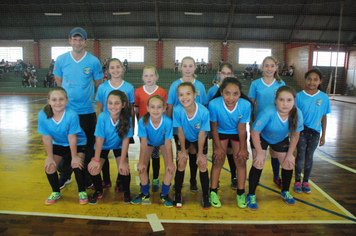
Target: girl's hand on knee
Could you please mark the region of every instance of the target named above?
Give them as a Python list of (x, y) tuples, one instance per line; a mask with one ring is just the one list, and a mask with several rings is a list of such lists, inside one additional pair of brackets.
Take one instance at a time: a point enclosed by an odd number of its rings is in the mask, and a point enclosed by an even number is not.
[(253, 161), (253, 164), (256, 168), (261, 169), (264, 167), (265, 158), (266, 158), (264, 154), (261, 154), (257, 153), (257, 154)]
[(72, 156), (72, 160), (71, 164), (72, 168), (80, 168), (78, 169), (82, 170), (84, 165), (83, 160), (84, 159), (82, 159), (78, 156), (74, 156), (73, 158)]
[(214, 163), (219, 163), (223, 162), (226, 155), (226, 152), (221, 148), (217, 148), (214, 150), (213, 157)]
[(119, 168), (119, 172), (121, 175), (125, 175), (125, 176), (129, 175), (130, 171), (129, 166), (129, 164), (125, 162), (126, 163), (121, 163)]
[(189, 157), (186, 151), (178, 151), (177, 161), (178, 159), (178, 161), (186, 159), (186, 161)]
[(286, 155), (284, 162), (282, 165), (282, 167), (288, 170), (289, 168), (289, 170), (294, 168), (295, 164), (295, 159), (293, 155)]
[(55, 168), (56, 166), (56, 162), (55, 164), (54, 158), (47, 157), (45, 161), (44, 167), (45, 171), (46, 172), (48, 173), (50, 171), (51, 167), (52, 164)]
[(143, 164), (139, 162), (137, 166), (137, 170), (139, 171), (139, 174), (142, 174), (146, 172), (147, 170), (147, 166), (146, 166)]
[(207, 156), (203, 154), (199, 154), (198, 153), (197, 158), (196, 164), (198, 165), (199, 169), (206, 169), (208, 166), (207, 160)]
[(100, 167), (100, 162), (97, 162), (93, 160), (95, 158), (92, 158), (92, 159), (88, 165), (88, 170), (91, 175), (95, 175), (93, 174), (98, 171)]
[(246, 161), (249, 159), (249, 151), (248, 153), (247, 149), (240, 149), (238, 153), (235, 157), (236, 158), (241, 158)]
[(166, 167), (166, 170), (169, 174), (173, 175), (175, 171), (175, 166), (173, 162), (169, 163)]

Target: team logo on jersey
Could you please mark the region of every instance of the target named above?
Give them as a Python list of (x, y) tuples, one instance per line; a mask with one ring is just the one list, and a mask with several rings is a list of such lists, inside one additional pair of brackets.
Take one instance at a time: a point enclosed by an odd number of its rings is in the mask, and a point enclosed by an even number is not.
[(274, 95), (276, 95), (277, 89), (274, 91)]
[(164, 129), (162, 132), (162, 136), (164, 136), (166, 132)]
[(69, 125), (66, 126), (66, 131), (69, 131)]
[(90, 69), (91, 68), (87, 67), (85, 69), (84, 67), (83, 73), (87, 75), (90, 73)]
[(320, 100), (319, 98), (316, 102), (316, 105), (320, 106), (322, 102), (321, 98)]
[(197, 97), (198, 96), (200, 96), (200, 90), (196, 90)]
[(236, 121), (239, 121), (243, 116), (244, 115), (239, 115), (241, 116), (238, 116)]
[(201, 128), (201, 124), (200, 123), (196, 123), (194, 126), (195, 129), (200, 129)]
[(262, 123), (258, 120), (256, 123), (256, 126), (260, 126), (261, 124)]

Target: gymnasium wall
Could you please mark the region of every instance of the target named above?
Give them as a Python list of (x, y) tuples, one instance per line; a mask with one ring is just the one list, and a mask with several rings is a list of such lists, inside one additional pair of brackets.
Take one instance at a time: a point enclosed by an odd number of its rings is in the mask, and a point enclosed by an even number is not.
[(293, 49), (288, 49), (287, 54), (287, 62), (288, 66), (292, 65), (294, 69), (294, 75), (293, 73), (294, 80), (297, 84), (303, 88), (304, 88), (304, 75), (308, 70), (309, 50), (309, 46), (300, 46), (302, 47), (291, 48)]

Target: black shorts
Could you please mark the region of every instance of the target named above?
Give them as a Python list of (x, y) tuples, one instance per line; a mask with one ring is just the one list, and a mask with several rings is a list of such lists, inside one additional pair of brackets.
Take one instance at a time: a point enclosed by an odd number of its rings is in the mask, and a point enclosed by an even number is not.
[[(199, 148), (198, 147), (198, 141), (192, 142), (187, 141), (189, 140), (185, 140), (185, 148), (188, 149), (192, 145), (194, 145), (198, 153)], [(178, 152), (179, 150), (180, 152), (181, 148), (179, 140), (178, 135), (173, 135), (176, 145), (177, 149)], [(205, 141), (203, 149), (203, 154), (206, 155), (208, 151), (208, 147), (207, 140), (206, 138)]]
[[(288, 152), (290, 141), (288, 137), (285, 138), (285, 139), (278, 143), (274, 144), (270, 144), (264, 139), (260, 136), (260, 140), (261, 146), (263, 150), (267, 150), (268, 146), (270, 146), (271, 147), (273, 151), (286, 153), (287, 152)], [(254, 144), (253, 146), (252, 137), (250, 141), (251, 144), (251, 148), (254, 149), (255, 149)]]
[[(65, 146), (57, 145), (53, 144), (53, 154), (56, 155), (63, 157), (66, 156), (71, 156), (71, 153), (70, 146)], [(81, 145), (77, 146), (77, 153), (85, 153), (86, 146), (84, 145)]]
[(239, 135), (237, 134), (225, 134), (219, 133), (219, 137), (220, 141), (223, 141), (228, 139), (230, 144), (230, 148), (231, 147), (231, 143), (230, 143), (231, 141), (236, 142), (240, 142), (239, 137)]
[[(100, 156), (100, 158), (102, 158), (106, 160), (107, 162), (108, 160), (108, 155), (110, 151), (111, 150), (102, 150)], [(113, 149), (113, 153), (115, 158), (119, 157), (120, 155), (121, 157), (121, 149)]]

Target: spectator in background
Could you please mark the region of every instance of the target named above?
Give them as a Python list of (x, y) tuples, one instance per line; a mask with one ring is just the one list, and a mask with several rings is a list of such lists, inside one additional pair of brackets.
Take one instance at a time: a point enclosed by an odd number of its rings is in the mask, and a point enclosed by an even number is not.
[(53, 87), (52, 82), (54, 78), (54, 76), (51, 70), (48, 70), (48, 72), (44, 80), (44, 87), (45, 87), (49, 88), (51, 84), (51, 87)]
[(205, 73), (206, 75), (206, 68), (205, 70), (206, 66), (206, 63), (202, 57), (200, 64), (200, 68), (201, 66), (200, 70), (200, 74)]
[(38, 83), (36, 72), (35, 74), (35, 70), (31, 70), (29, 78), (30, 86), (31, 88), (33, 84), (33, 87), (36, 87), (37, 81)]
[(12, 64), (10, 62), (6, 61), (5, 64), (4, 69), (8, 74), (9, 72), (9, 71), (11, 68)]
[(256, 64), (256, 60), (252, 66), (253, 70), (253, 73), (258, 74), (258, 65)]
[(21, 64), (17, 63), (14, 68), (14, 73), (15, 75), (22, 72), (23, 68)]
[(178, 73), (179, 62), (177, 59), (174, 64), (174, 73)]
[(253, 79), (253, 69), (252, 65), (248, 65), (245, 69), (244, 74), (244, 79), (247, 79), (247, 76), (250, 76), (252, 81)]
[(55, 62), (53, 58), (50, 63), (49, 70), (52, 71), (53, 71)]
[(288, 74), (289, 76), (293, 76), (294, 70), (293, 66), (289, 66)]
[(207, 64), (207, 72), (210, 74), (211, 73), (213, 69), (212, 68), (213, 66), (211, 61), (209, 59), (209, 62)]
[(127, 59), (125, 59), (123, 63), (123, 64), (125, 68), (125, 72), (128, 73), (129, 68), (129, 64)]
[(26, 72), (28, 71), (23, 71), (22, 87), (26, 87), (25, 88), (30, 86), (29, 77), (28, 73)]

